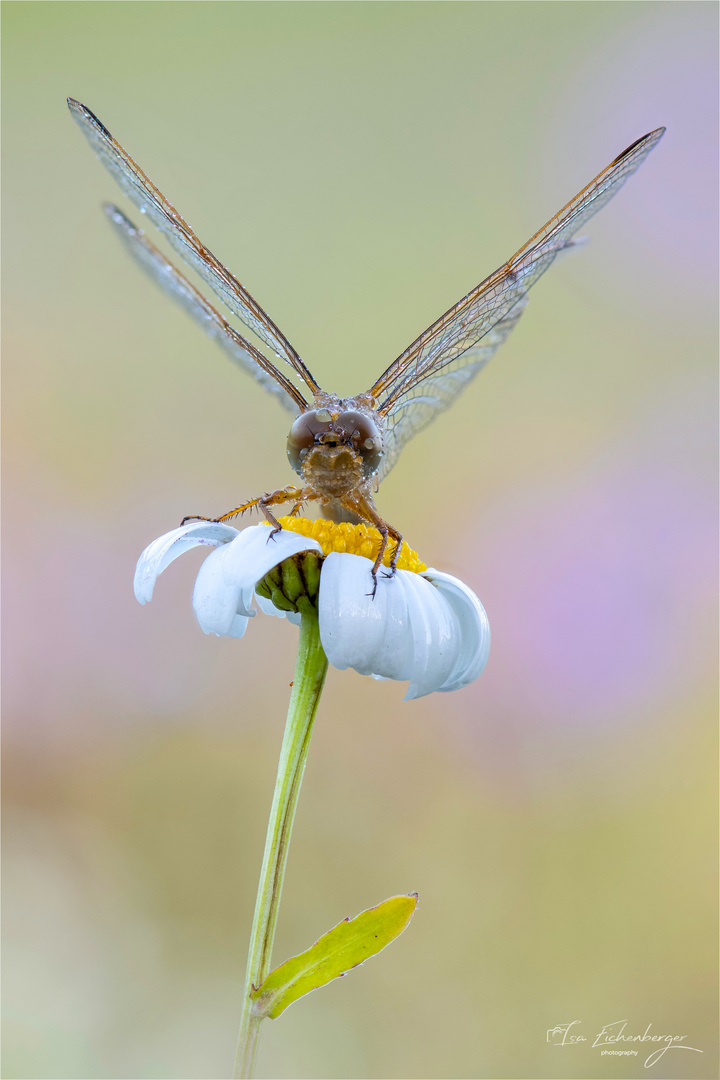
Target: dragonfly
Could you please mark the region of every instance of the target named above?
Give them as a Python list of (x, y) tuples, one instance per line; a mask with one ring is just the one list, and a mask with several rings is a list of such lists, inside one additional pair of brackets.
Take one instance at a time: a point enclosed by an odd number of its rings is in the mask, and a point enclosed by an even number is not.
[(241, 335), (116, 205), (104, 204), (105, 214), (129, 252), (154, 281), (192, 317), (221, 347), (294, 415), (287, 442), (288, 460), (302, 481), (251, 499), (217, 518), (188, 517), (182, 520), (226, 521), (257, 507), (277, 533), (281, 527), (271, 508), (288, 503), (293, 517), (309, 502), (316, 501), (330, 521), (363, 522), (377, 529), (382, 540), (372, 569), (373, 595), (384, 556), (390, 551), (389, 575), (394, 575), (403, 535), (379, 514), (372, 495), (397, 461), (404, 445), (456, 399), (509, 336), (525, 308), (529, 289), (559, 256), (581, 243), (575, 233), (614, 196), (665, 134), (662, 126), (634, 141), (544, 225), (511, 258), (477, 285), (420, 334), (383, 372), (369, 389), (347, 399), (322, 389), (294, 347), (252, 295), (198, 238), (193, 230), (88, 107), (69, 97), (68, 106), (94, 151), (123, 192), (225, 306), (279, 362), (289, 366), (303, 384), (302, 390), (255, 344)]

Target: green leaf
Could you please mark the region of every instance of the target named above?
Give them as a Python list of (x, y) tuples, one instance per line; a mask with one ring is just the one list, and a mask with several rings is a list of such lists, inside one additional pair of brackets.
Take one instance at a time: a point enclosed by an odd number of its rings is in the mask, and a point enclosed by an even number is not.
[(375, 907), (365, 910), (352, 919), (347, 918), (324, 935), (308, 950), (288, 960), (270, 973), (260, 987), (253, 990), (251, 995), (256, 1015), (277, 1018), (288, 1006), (301, 997), (343, 975), (383, 949), (404, 931), (413, 915), (418, 901), (417, 893), (391, 897)]

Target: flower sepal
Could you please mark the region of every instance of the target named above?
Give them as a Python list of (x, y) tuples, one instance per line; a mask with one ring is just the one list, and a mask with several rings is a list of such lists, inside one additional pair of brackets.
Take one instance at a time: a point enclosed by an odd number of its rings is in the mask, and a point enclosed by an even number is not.
[(256, 595), (270, 601), (280, 612), (300, 614), (317, 614), (317, 605), (320, 586), (321, 569), (323, 558), (315, 552), (311, 551), (298, 554), (284, 560), (269, 571), (255, 586)]

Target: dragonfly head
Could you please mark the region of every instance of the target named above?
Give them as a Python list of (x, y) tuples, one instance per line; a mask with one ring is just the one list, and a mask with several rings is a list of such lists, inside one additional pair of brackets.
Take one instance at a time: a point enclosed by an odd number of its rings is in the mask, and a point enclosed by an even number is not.
[(342, 407), (347, 403), (337, 402), (337, 407), (320, 407), (303, 412), (293, 424), (288, 437), (287, 452), (291, 465), (296, 472), (303, 476), (310, 458), (326, 458), (329, 462), (336, 459), (339, 465), (348, 456), (361, 467), (363, 476), (366, 480), (378, 469), (382, 456), (383, 442), (379, 425), (370, 412)]

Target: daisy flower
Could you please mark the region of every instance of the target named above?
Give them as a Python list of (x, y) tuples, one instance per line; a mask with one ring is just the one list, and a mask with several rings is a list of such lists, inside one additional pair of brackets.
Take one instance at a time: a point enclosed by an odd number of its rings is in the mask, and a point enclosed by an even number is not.
[(274, 534), (266, 523), (238, 530), (224, 523), (192, 521), (156, 539), (143, 552), (137, 564), (134, 587), (137, 600), (144, 604), (152, 598), (156, 578), (180, 555), (198, 545), (213, 549), (200, 567), (193, 594), (193, 607), (203, 632), (242, 638), (254, 613), (253, 599), (261, 611), (299, 624), (304, 613), (317, 612), (321, 645), (331, 665), (339, 669), (352, 668), (363, 675), (409, 682), (406, 701), (437, 691), (447, 692), (467, 685), (480, 675), (488, 658), (490, 634), (486, 613), (476, 595), (457, 578), (426, 566), (404, 542), (395, 574), (379, 572), (374, 596), (370, 571), (381, 540), (379, 532), (367, 526), (289, 517), (279, 519), (282, 529)]

